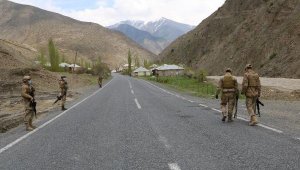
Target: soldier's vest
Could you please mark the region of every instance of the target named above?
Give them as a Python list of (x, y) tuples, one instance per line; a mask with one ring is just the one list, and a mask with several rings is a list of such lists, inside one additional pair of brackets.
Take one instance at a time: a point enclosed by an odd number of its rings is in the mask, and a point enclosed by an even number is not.
[(225, 75), (223, 79), (223, 89), (234, 89), (235, 87), (235, 81), (233, 76), (231, 75)]
[(255, 87), (259, 86), (259, 75), (257, 73), (253, 72), (249, 72), (247, 75), (248, 79), (248, 87)]

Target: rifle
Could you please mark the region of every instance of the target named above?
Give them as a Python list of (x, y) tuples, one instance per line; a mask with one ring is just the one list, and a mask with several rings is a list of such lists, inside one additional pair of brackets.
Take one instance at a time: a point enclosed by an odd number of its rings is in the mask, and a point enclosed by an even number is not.
[(238, 105), (239, 95), (239, 91), (238, 89), (236, 93), (235, 104), (235, 109), (234, 118), (237, 118)]
[(57, 102), (63, 98), (63, 95), (59, 95), (61, 96), (57, 96), (57, 98), (53, 104), (53, 105), (57, 103)]
[(258, 99), (260, 98), (257, 98), (256, 103), (257, 111), (256, 116), (257, 114), (260, 118), (261, 117), (260, 110), (260, 105), (263, 106), (265, 105)]
[(36, 102), (34, 97), (34, 93), (32, 90), (29, 95), (32, 97), (33, 97), (33, 99), (30, 103), (30, 107), (32, 108), (34, 112), (35, 118), (37, 118), (37, 109), (36, 111), (37, 102)]
[(37, 118), (37, 112), (36, 108), (37, 102), (36, 103), (35, 99), (33, 99), (30, 104), (30, 108), (31, 106), (34, 112), (35, 118)]

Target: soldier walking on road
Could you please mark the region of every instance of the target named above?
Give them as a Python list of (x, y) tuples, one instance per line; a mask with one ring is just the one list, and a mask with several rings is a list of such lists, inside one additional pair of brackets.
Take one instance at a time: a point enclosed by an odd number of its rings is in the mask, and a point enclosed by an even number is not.
[(256, 112), (256, 102), (259, 97), (260, 97), (261, 93), (261, 85), (260, 81), (259, 76), (252, 68), (252, 66), (251, 64), (247, 64), (245, 68), (245, 72), (242, 84), (242, 94), (245, 94), (246, 98), (246, 105), (248, 113), (249, 113), (250, 119), (249, 125), (252, 126), (256, 125), (258, 122), (257, 123)]
[(98, 81), (99, 87), (102, 88), (102, 84), (103, 78), (102, 74), (99, 74)]
[(61, 90), (61, 95), (60, 93), (61, 97), (61, 109), (64, 110), (68, 110), (65, 108), (65, 104), (67, 95), (68, 86), (66, 76), (61, 76), (61, 79), (59, 81), (59, 86)]
[(222, 93), (221, 98), (221, 107), (223, 118), (222, 116), (222, 121), (225, 122), (225, 121), (228, 116), (228, 122), (232, 122), (233, 110), (235, 105), (235, 101), (236, 95), (238, 91), (238, 86), (237, 79), (232, 75), (232, 71), (229, 67), (228, 69), (227, 67), (225, 75), (220, 79), (217, 92), (216, 95), (216, 99), (218, 99), (218, 94), (219, 96), (220, 92)]
[(31, 131), (37, 127), (32, 124), (33, 123), (33, 119), (35, 112), (34, 114), (34, 109), (31, 104), (34, 100), (34, 94), (35, 90), (32, 85), (31, 77), (29, 76), (24, 76), (23, 79), (23, 81), (21, 95), (23, 98), (23, 100), (25, 108), (24, 123), (26, 127), (26, 131)]

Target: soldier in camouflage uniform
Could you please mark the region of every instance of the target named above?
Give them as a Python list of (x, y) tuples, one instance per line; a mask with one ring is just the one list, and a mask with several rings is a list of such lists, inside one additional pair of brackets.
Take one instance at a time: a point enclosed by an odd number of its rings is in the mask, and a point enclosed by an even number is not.
[(27, 131), (31, 131), (37, 127), (32, 124), (33, 123), (34, 111), (31, 105), (31, 103), (34, 99), (34, 94), (35, 90), (32, 85), (31, 78), (30, 76), (24, 76), (23, 79), (23, 81), (21, 95), (23, 97), (24, 107), (25, 105), (25, 110), (24, 121), (26, 128)]
[(247, 64), (245, 68), (245, 72), (242, 84), (242, 94), (245, 94), (246, 98), (246, 105), (248, 113), (249, 113), (250, 119), (249, 125), (252, 126), (256, 125), (257, 124), (256, 111), (256, 102), (259, 97), (260, 97), (261, 93), (261, 85), (260, 81), (259, 76), (252, 68), (252, 66), (251, 64)]
[(59, 86), (61, 90), (61, 95), (60, 93), (61, 97), (61, 109), (64, 110), (68, 110), (65, 108), (65, 104), (67, 95), (68, 86), (66, 76), (61, 76), (61, 79), (59, 81)]
[(100, 88), (102, 88), (102, 85), (103, 77), (101, 73), (98, 78), (98, 83)]
[[(238, 92), (238, 86), (237, 79), (232, 75), (232, 71), (229, 67), (226, 71), (225, 75), (220, 79), (217, 92), (216, 95), (216, 99), (218, 99), (218, 96), (220, 92), (222, 93), (221, 98), (221, 107), (223, 117), (222, 120), (224, 123), (225, 121), (228, 116), (228, 122), (232, 122), (233, 110), (235, 105), (235, 101), (236, 95)], [(228, 111), (227, 109), (228, 107)]]

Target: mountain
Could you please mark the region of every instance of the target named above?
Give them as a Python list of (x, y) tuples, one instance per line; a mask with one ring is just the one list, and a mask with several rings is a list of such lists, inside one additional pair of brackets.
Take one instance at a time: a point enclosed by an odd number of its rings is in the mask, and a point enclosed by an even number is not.
[[(132, 20), (122, 21), (107, 28), (118, 30), (134, 40), (147, 49), (157, 54), (159, 53), (167, 46), (173, 41), (180, 36), (186, 33), (194, 28), (195, 27), (189, 25), (176, 22), (165, 18), (161, 18), (160, 20), (147, 22), (141, 21), (130, 21)], [(142, 40), (136, 41), (136, 36), (132, 38), (132, 34), (141, 35), (146, 38), (144, 39), (145, 41)], [(128, 25), (132, 26), (132, 27), (136, 28), (135, 31), (131, 28), (130, 27), (130, 32), (128, 26), (126, 26), (126, 30), (124, 25)], [(149, 41), (149, 34), (152, 35), (151, 41)], [(141, 32), (139, 31), (143, 31), (143, 35)]]
[(143, 59), (153, 60), (157, 58), (157, 56), (143, 48), (122, 34), (103, 27), (95, 23), (81, 22), (59, 14), (47, 11), (31, 6), (17, 4), (6, 0), (0, 0), (0, 32), (1, 30), (0, 38), (3, 39), (13, 40), (19, 43), (25, 43), (37, 49), (46, 48), (49, 38), (52, 38), (61, 52), (68, 57), (71, 63), (77, 50), (79, 58), (87, 59), (93, 61), (99, 57), (112, 68), (117, 67), (122, 64), (127, 63), (127, 54), (129, 49), (136, 55)]
[(166, 41), (165, 39), (155, 37), (148, 32), (140, 30), (130, 25), (126, 24), (121, 24), (116, 27), (111, 29), (122, 32), (124, 34), (134, 41), (155, 54), (159, 54), (163, 49), (163, 48), (167, 46)]
[(262, 76), (300, 78), (300, 54), (300, 0), (227, 0), (223, 6), (205, 20), (192, 31), (179, 38), (164, 50), (160, 55), (163, 61), (175, 63), (181, 63), (196, 68), (204, 69), (211, 75), (218, 75), (223, 74), (225, 68), (230, 67), (234, 70), (234, 74), (242, 75), (246, 63), (251, 63), (254, 67)]

